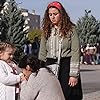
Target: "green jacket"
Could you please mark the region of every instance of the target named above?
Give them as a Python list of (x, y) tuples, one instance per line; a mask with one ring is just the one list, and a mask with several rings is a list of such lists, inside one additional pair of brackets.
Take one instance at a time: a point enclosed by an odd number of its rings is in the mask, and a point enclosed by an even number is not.
[[(62, 48), (61, 53), (61, 57), (71, 57), (70, 66), (70, 76), (75, 76), (76, 78), (79, 74), (79, 64), (80, 54), (79, 39), (75, 29), (74, 28), (73, 32), (70, 37), (65, 37), (62, 42), (62, 46), (61, 50)], [(40, 48), (39, 55), (39, 59), (43, 61), (46, 61), (47, 56), (49, 59), (50, 54), (49, 56), (50, 52), (49, 39), (44, 38), (46, 37), (41, 37)]]

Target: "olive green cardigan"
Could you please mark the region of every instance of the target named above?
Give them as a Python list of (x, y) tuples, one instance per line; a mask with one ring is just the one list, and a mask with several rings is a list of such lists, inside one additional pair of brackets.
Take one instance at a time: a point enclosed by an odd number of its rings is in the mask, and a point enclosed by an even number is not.
[[(61, 53), (61, 57), (71, 57), (70, 66), (70, 76), (75, 76), (76, 78), (79, 74), (79, 70), (80, 72), (79, 68), (79, 64), (80, 54), (79, 39), (75, 29), (74, 29), (72, 34), (71, 37), (65, 37), (62, 42), (62, 46), (61, 50), (62, 48)], [(42, 36), (41, 38), (40, 47), (39, 55), (39, 59), (43, 61), (46, 61), (47, 56), (49, 58), (50, 51), (49, 44), (49, 39), (46, 39), (46, 38)]]

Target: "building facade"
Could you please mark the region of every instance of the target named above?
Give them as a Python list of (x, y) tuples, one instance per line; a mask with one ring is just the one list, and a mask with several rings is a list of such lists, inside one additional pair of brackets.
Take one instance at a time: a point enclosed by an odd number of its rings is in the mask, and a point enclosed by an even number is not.
[(30, 31), (29, 32), (33, 30), (34, 29), (40, 29), (40, 15), (35, 14), (35, 10), (34, 9), (32, 13), (29, 13), (27, 9), (21, 9), (22, 13), (22, 14), (25, 18), (25, 20), (26, 18), (25, 23), (27, 26), (26, 28)]
[[(24, 26), (25, 28), (23, 28), (29, 32), (32, 31), (33, 29), (40, 29), (40, 15), (35, 14), (35, 10), (32, 11), (32, 13), (28, 12), (28, 10), (27, 9), (23, 9), (23, 8), (18, 8), (21, 9), (22, 12), (22, 14), (25, 17), (25, 26)], [(2, 9), (6, 9), (8, 4), (6, 1), (9, 1), (9, 0), (0, 0), (0, 12), (3, 13), (3, 10)], [(3, 7), (5, 7), (3, 8)], [(4, 5), (4, 6), (3, 6)], [(2, 11), (1, 10), (2, 10)]]

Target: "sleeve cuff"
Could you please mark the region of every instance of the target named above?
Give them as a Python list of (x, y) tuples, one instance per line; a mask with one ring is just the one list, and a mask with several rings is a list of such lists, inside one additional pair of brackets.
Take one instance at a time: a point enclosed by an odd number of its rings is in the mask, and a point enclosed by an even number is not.
[(17, 77), (17, 82), (19, 83), (21, 80), (21, 78), (19, 74)]

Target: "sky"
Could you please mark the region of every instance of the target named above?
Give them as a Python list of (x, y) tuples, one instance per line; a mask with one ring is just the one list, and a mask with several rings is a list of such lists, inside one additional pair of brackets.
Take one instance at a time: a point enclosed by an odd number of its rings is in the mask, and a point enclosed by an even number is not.
[[(68, 13), (70, 17), (73, 22), (77, 22), (77, 20), (83, 16), (84, 16), (85, 12), (85, 10), (91, 10), (91, 14), (98, 20), (100, 20), (100, 0), (55, 0), (61, 2), (64, 7), (65, 8), (67, 13)], [(18, 4), (18, 6), (29, 10), (30, 14), (34, 9), (36, 14), (41, 16), (41, 20), (42, 19), (47, 6), (50, 2), (55, 1), (53, 0), (16, 0), (16, 1)]]

